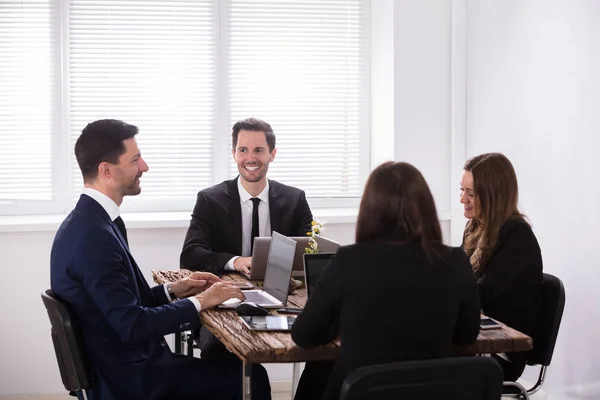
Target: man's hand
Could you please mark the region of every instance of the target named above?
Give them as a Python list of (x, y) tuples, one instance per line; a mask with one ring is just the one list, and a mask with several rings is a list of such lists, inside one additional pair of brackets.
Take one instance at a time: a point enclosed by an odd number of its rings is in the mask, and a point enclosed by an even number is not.
[(236, 271), (238, 271), (249, 276), (251, 267), (252, 259), (251, 257), (239, 257), (234, 261), (233, 265)]
[(231, 298), (236, 298), (243, 301), (245, 297), (240, 289), (226, 282), (218, 282), (200, 294), (195, 296), (199, 301), (201, 305), (201, 309), (204, 310), (211, 308)]
[(172, 288), (177, 298), (185, 298), (197, 294), (206, 290), (216, 283), (222, 281), (219, 278), (211, 273), (205, 272), (193, 272), (191, 275), (172, 284)]

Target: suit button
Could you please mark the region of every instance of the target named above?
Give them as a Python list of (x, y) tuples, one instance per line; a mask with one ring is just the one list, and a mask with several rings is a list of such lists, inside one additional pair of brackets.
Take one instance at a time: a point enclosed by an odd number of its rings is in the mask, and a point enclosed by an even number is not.
[(167, 345), (166, 341), (162, 340), (161, 342), (161, 346), (164, 347), (168, 346)]

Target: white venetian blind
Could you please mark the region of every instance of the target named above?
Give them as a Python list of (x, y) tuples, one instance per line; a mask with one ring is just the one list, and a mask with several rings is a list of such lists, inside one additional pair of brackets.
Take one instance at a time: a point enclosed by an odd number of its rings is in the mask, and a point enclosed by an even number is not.
[[(278, 156), (268, 172), (270, 178), (304, 189), (309, 197), (358, 197), (362, 188), (361, 162), (367, 163), (368, 159), (360, 160), (360, 141), (365, 120), (368, 116), (364, 104), (369, 94), (365, 92), (366, 66), (366, 25), (367, 2), (362, 0), (231, 0), (228, 7), (228, 76), (229, 120), (231, 125), (237, 120), (252, 117), (264, 119), (272, 125), (277, 139)], [(232, 175), (238, 172), (233, 163), (229, 169)]]
[(31, 200), (53, 200), (52, 175), (52, 132), (56, 127), (53, 106), (58, 107), (56, 94), (55, 67), (53, 59), (58, 39), (53, 26), (53, 20), (55, 16), (55, 2), (51, 0), (25, 1), (2, 0), (0, 4), (0, 204)]
[[(154, 201), (164, 205), (187, 198), (194, 198), (199, 189), (212, 184), (215, 87), (215, 8), (213, 0), (69, 0), (69, 52), (71, 149), (85, 124), (97, 119), (114, 118), (138, 126), (140, 131), (136, 139), (150, 170), (142, 177), (142, 195), (133, 201)], [(73, 159), (73, 195), (80, 193), (82, 182), (77, 164)]]

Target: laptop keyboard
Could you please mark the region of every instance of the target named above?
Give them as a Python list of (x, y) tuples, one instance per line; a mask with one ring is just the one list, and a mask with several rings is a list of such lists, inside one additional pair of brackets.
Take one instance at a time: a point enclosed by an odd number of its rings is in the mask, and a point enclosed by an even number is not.
[(261, 293), (257, 292), (245, 292), (246, 300), (247, 301), (253, 302), (257, 304), (276, 304), (280, 303), (279, 301), (275, 301), (272, 299), (268, 297), (262, 295)]

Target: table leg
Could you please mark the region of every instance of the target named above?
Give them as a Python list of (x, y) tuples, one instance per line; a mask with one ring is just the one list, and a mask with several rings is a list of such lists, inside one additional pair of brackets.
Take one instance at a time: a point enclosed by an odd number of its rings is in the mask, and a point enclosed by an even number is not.
[(251, 400), (251, 388), (252, 364), (250, 364), (245, 361), (243, 361), (243, 377), (242, 396), (243, 400)]
[(301, 367), (301, 363), (297, 362), (293, 363), (293, 367), (292, 386), (292, 400), (295, 396), (299, 381), (302, 370)]

